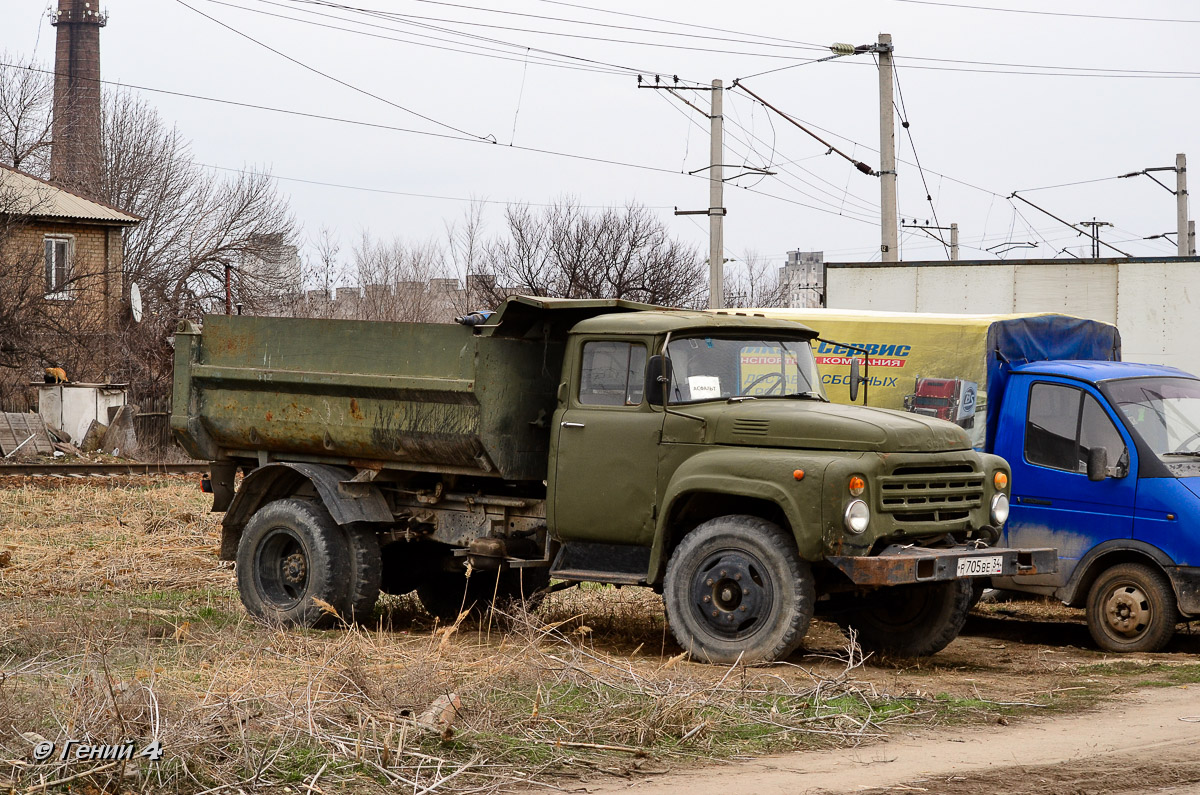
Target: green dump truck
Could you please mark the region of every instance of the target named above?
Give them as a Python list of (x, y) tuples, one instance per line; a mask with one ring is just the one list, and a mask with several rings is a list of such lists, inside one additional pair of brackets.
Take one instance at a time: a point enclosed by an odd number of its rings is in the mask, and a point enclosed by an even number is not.
[(515, 297), (491, 317), (475, 314), (460, 325), (210, 316), (201, 329), (185, 321), (176, 335), (173, 430), (191, 456), (212, 461), (213, 511), (224, 511), (220, 557), (235, 561), (239, 591), (250, 614), (284, 624), (319, 626), (332, 622), (329, 605), (343, 617), (369, 618), (379, 592), (416, 593), (430, 613), (451, 621), (464, 610), (536, 596), (553, 580), (648, 586), (662, 592), (672, 632), (697, 659), (722, 662), (780, 659), (799, 646), (815, 609), (829, 613), (868, 650), (905, 655), (933, 654), (957, 636), (969, 608), (970, 578), (1054, 570), (1055, 550), (990, 548), (1006, 518), (1009, 468), (1001, 458), (974, 452), (963, 430), (949, 422), (887, 410), (831, 404), (824, 394), (810, 345), (816, 332), (796, 322), (746, 314), (673, 310), (616, 300), (579, 301)]

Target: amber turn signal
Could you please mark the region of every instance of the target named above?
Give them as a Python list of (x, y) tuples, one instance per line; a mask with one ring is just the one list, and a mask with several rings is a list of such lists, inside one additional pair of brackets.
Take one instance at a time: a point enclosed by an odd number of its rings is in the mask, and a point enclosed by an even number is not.
[(1006, 473), (1002, 471), (996, 471), (994, 475), (993, 481), (996, 489), (1003, 489), (1007, 487), (1008, 483), (1008, 477)]
[(861, 476), (855, 475), (850, 478), (848, 484), (848, 488), (851, 495), (858, 496), (862, 494), (865, 489), (865, 480)]
[(797, 469), (793, 471), (793, 476), (795, 480), (799, 481), (803, 479), (805, 475), (804, 469)]

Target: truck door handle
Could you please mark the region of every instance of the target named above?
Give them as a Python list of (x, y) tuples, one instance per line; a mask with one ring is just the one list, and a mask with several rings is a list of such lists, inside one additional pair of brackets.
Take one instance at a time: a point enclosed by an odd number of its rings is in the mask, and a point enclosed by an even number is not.
[(1040, 506), (1051, 506), (1053, 501), (1027, 497), (1020, 497), (1017, 501), (1021, 503)]
[(562, 428), (581, 428), (585, 427), (585, 423), (569, 422), (564, 421), (560, 423)]

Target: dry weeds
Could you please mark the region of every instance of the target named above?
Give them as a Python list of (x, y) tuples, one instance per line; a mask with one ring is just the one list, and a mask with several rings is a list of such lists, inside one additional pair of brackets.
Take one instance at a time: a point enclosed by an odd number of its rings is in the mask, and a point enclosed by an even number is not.
[[(270, 628), (247, 619), (237, 599), (231, 567), (216, 560), (219, 518), (206, 513), (207, 500), (187, 478), (129, 478), (104, 482), (7, 481), (0, 488), (0, 638), (0, 789), (23, 794), (70, 787), (97, 792), (235, 792), (266, 788), (292, 793), (389, 791), (398, 786), (415, 794), (489, 792), (601, 771), (624, 772), (672, 760), (715, 760), (785, 748), (855, 744), (880, 736), (886, 723), (938, 720), (942, 704), (925, 694), (890, 694), (861, 676), (863, 659), (851, 652), (803, 657), (804, 664), (720, 668), (689, 663), (669, 639), (658, 597), (643, 589), (584, 588), (551, 595), (537, 615), (492, 616), (478, 623), (439, 627), (408, 597), (383, 599), (374, 628), (318, 632)], [(39, 736), (62, 746), (67, 739), (98, 743), (162, 741), (166, 755), (160, 762), (59, 761), (34, 762), (30, 753)], [(448, 731), (432, 731), (416, 719), (440, 696), (457, 695), (462, 706)]]

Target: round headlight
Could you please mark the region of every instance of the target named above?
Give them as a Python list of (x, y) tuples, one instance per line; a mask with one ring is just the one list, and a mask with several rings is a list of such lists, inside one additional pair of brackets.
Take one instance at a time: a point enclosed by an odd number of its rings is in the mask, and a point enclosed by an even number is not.
[(1002, 526), (1007, 520), (1010, 510), (1010, 506), (1008, 498), (1004, 493), (996, 493), (992, 499), (991, 504), (991, 517), (992, 521), (997, 527)]
[(860, 500), (854, 500), (847, 505), (844, 515), (844, 523), (847, 530), (852, 533), (857, 534), (861, 534), (867, 529), (870, 518), (870, 512), (868, 507), (864, 501)]

